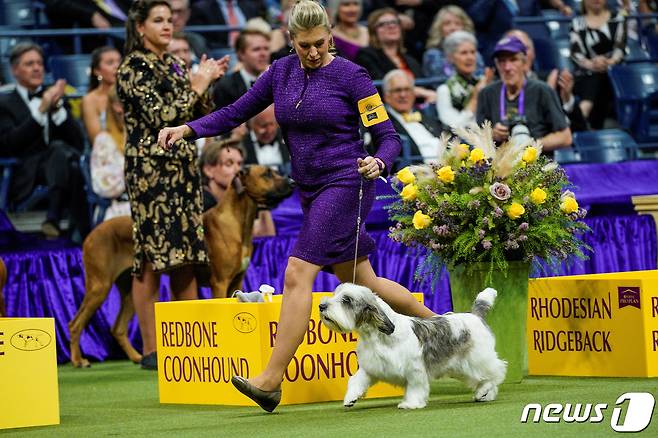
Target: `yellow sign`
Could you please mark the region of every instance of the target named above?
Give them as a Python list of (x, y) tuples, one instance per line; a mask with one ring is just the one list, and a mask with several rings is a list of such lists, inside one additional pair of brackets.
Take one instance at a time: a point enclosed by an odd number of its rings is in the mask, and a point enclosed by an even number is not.
[(648, 377), (658, 377), (658, 271), (636, 271), (628, 272), (534, 279), (529, 284), (528, 321), (527, 327), (529, 375)]
[(53, 318), (0, 318), (0, 375), (2, 391), (0, 397), (0, 429), (60, 424), (57, 370), (56, 343)]
[[(247, 378), (258, 374), (266, 365), (275, 342), (282, 296), (273, 296), (273, 303), (239, 303), (234, 299), (218, 299), (156, 303), (156, 333), (157, 337), (159, 394), (161, 403), (214, 404), (247, 406), (254, 404), (237, 391), (230, 382), (232, 376), (239, 375)], [(282, 405), (337, 400), (342, 400), (347, 386), (347, 379), (358, 370), (355, 335), (335, 333), (323, 325), (319, 318), (318, 307), (321, 297), (331, 295), (327, 293), (314, 293), (311, 319), (301, 345), (286, 371), (282, 388)], [(369, 390), (368, 397), (400, 396), (403, 390), (386, 384), (377, 384)], [(421, 302), (423, 294), (414, 294)]]

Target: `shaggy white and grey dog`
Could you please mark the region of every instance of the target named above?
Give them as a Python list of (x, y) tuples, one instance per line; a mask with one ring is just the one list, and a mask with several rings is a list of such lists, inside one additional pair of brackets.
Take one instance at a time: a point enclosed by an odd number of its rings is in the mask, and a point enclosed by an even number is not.
[(484, 319), (487, 312), (492, 306), (497, 294), (496, 290), (488, 288), (478, 294), (470, 313), (452, 313), (425, 319), (398, 314), (368, 288), (345, 282), (337, 287), (332, 297), (323, 299), (319, 305), (321, 320), (330, 329), (340, 332), (355, 331), (358, 335), (357, 351), (359, 366), (357, 373), (350, 377), (343, 404), (350, 408), (374, 384), (381, 381), (405, 387), (404, 399), (397, 406), (402, 409), (425, 408), (429, 395), (430, 378), (449, 376), (460, 380), (475, 391), (474, 397), (476, 401), (491, 401), (497, 399), (498, 385), (504, 380), (507, 364), (496, 355), (494, 336)]

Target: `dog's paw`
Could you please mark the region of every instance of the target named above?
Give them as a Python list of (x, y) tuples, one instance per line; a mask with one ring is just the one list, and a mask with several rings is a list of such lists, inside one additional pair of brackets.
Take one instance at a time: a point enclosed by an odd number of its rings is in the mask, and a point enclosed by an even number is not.
[(356, 403), (358, 399), (347, 400), (346, 398), (343, 403), (344, 407), (349, 408), (353, 407), (355, 403)]
[(474, 398), (476, 402), (481, 402), (492, 401), (496, 400), (498, 391), (498, 387), (490, 382), (479, 387), (476, 392)]
[(396, 406), (400, 409), (420, 409), (425, 408), (426, 404), (425, 402), (415, 401), (410, 401), (404, 400)]

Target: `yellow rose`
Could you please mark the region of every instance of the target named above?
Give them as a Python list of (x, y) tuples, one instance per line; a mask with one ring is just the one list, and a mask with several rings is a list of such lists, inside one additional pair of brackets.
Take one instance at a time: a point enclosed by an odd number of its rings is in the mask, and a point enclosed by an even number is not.
[(431, 218), (427, 215), (423, 214), (422, 211), (418, 210), (414, 215), (412, 221), (414, 228), (418, 230), (426, 228), (431, 224)]
[(531, 200), (534, 204), (539, 205), (544, 203), (547, 197), (547, 196), (546, 192), (542, 189), (538, 187), (531, 192), (530, 197)]
[(444, 182), (447, 183), (453, 182), (455, 178), (455, 174), (453, 170), (452, 170), (450, 166), (445, 166), (441, 168), (436, 172), (439, 179)]
[(396, 176), (399, 181), (406, 185), (415, 182), (415, 176), (410, 170), (408, 167), (406, 167), (397, 172)]
[(538, 153), (537, 149), (534, 147), (530, 146), (525, 149), (525, 150), (522, 156), (522, 160), (526, 163), (530, 163), (535, 161), (537, 159)]
[(469, 155), (470, 151), (470, 147), (466, 144), (462, 143), (457, 148), (457, 156), (459, 160), (463, 160), (467, 158)]
[(525, 213), (525, 208), (521, 204), (514, 202), (513, 202), (507, 210), (507, 215), (512, 219), (518, 219), (519, 217)]
[(479, 148), (474, 148), (470, 153), (468, 160), (474, 163), (476, 163), (483, 160), (485, 157), (483, 150)]
[(402, 191), (401, 194), (402, 199), (406, 201), (412, 201), (416, 199), (418, 191), (416, 185), (412, 184), (405, 185)]
[(571, 197), (564, 197), (560, 205), (560, 210), (567, 214), (572, 213), (578, 211), (579, 206), (578, 203), (575, 198)]

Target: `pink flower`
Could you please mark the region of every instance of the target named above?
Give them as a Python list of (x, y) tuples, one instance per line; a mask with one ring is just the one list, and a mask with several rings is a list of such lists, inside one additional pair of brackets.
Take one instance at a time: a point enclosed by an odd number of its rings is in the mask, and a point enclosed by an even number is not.
[(498, 200), (504, 201), (510, 198), (511, 194), (511, 189), (507, 185), (502, 183), (496, 182), (490, 186), (489, 190), (492, 196)]

